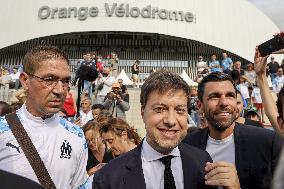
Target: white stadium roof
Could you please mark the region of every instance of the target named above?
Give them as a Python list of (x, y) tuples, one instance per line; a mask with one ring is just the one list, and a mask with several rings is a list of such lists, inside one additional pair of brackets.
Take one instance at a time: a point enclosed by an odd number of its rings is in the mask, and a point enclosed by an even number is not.
[(155, 33), (169, 35), (199, 41), (229, 51), (246, 59), (252, 61), (255, 47), (259, 44), (271, 38), (275, 33), (279, 32), (277, 26), (265, 15), (248, 1), (242, 0), (180, 0), (176, 1), (168, 0), (149, 0), (139, 1), (121, 0), (117, 1), (111, 0), (86, 0), (82, 1), (74, 0), (59, 0), (55, 1), (37, 0), (15, 0), (11, 1), (3, 1), (0, 10), (1, 14), (0, 21), (1, 25), (0, 36), (0, 49), (24, 41), (40, 37), (76, 32), (99, 31), (121, 31)]

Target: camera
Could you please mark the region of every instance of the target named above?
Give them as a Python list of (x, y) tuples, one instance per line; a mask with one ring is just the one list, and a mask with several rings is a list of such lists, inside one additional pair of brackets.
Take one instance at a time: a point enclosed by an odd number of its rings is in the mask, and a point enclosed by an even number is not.
[(122, 91), (120, 89), (118, 90), (112, 90), (113, 93), (117, 96), (117, 95), (121, 96), (122, 95)]
[(122, 91), (119, 89), (113, 89), (112, 91), (108, 93), (107, 98), (111, 100), (117, 100), (118, 98), (122, 98)]

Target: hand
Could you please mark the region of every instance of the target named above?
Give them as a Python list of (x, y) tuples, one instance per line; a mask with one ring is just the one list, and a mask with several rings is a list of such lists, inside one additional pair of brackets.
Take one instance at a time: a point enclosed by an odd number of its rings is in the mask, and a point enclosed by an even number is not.
[(222, 161), (218, 161), (213, 163), (207, 162), (206, 165), (205, 170), (207, 173), (205, 177), (206, 181), (205, 182), (206, 185), (215, 186), (220, 186), (224, 188), (225, 189), (240, 189), (240, 185), (236, 169), (234, 165), (233, 164)]
[(281, 50), (271, 53), (273, 54), (284, 54), (284, 49), (282, 49)]
[(115, 93), (111, 92), (109, 92), (107, 96), (108, 99), (110, 100), (114, 100), (115, 96)]
[(255, 51), (254, 62), (254, 69), (256, 73), (256, 75), (265, 75), (266, 73), (266, 68), (267, 60), (268, 56), (264, 57), (261, 57), (261, 55), (257, 47)]
[(90, 169), (89, 168), (88, 175), (91, 176), (92, 175), (102, 168), (106, 163), (99, 163), (97, 166), (93, 167)]
[[(282, 49), (281, 50), (271, 53), (273, 54), (284, 54), (284, 49)], [(273, 36), (277, 36), (275, 35), (281, 35), (282, 39), (284, 39), (284, 32), (280, 32), (282, 33), (278, 33)]]
[(116, 94), (116, 99), (119, 101), (123, 100), (122, 99), (120, 95), (118, 94)]
[(80, 126), (81, 125), (81, 121), (79, 116), (74, 122), (74, 124)]

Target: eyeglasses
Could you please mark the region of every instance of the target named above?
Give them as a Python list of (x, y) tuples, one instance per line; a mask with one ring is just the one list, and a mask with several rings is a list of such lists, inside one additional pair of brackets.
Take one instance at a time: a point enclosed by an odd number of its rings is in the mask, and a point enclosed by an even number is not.
[(28, 75), (32, 77), (37, 79), (44, 84), (44, 85), (53, 87), (57, 85), (59, 81), (61, 81), (63, 85), (63, 87), (67, 89), (69, 86), (70, 82), (70, 78), (61, 79), (55, 76), (41, 77), (26, 72)]

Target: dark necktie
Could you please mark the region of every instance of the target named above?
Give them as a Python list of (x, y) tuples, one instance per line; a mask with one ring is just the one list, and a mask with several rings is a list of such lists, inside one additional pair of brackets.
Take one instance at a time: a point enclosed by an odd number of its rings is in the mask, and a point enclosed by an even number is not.
[(176, 189), (175, 181), (172, 173), (171, 166), (171, 159), (175, 156), (168, 155), (170, 156), (168, 156), (161, 158), (160, 159), (165, 166), (164, 175), (164, 189)]

